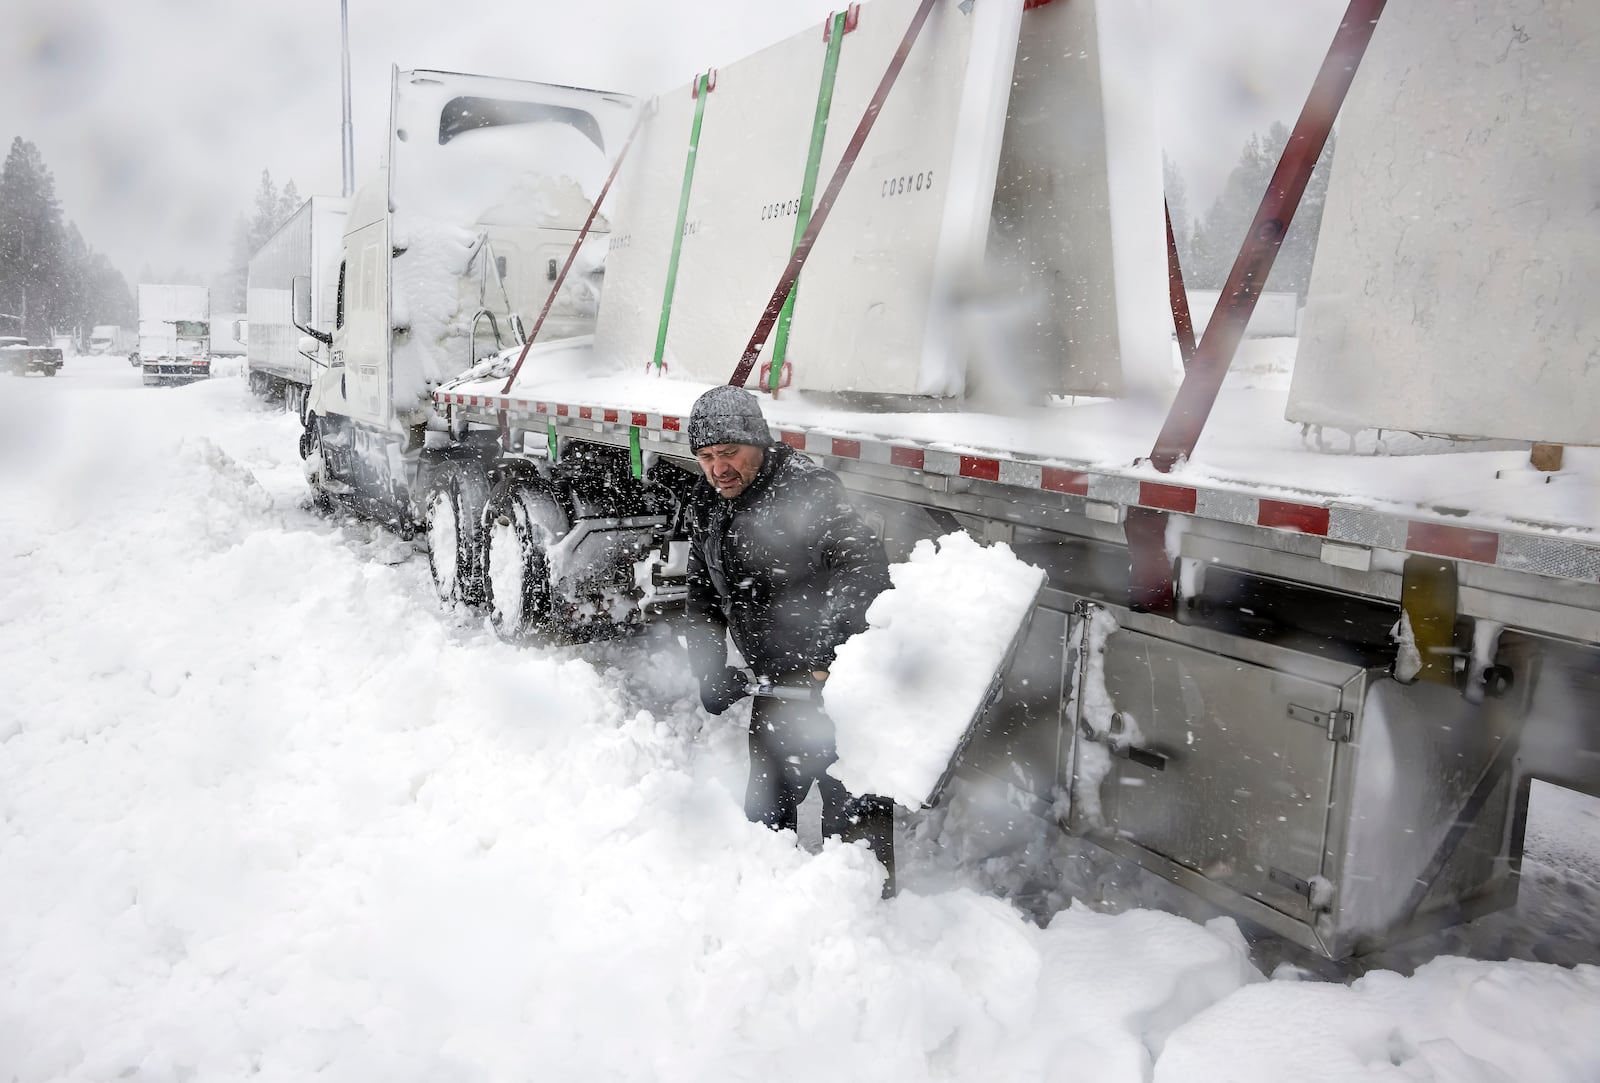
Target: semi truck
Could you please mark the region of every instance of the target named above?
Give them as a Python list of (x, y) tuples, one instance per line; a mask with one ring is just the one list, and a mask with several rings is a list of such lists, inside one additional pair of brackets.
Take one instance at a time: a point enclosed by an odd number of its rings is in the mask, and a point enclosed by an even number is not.
[(209, 378), (211, 363), (210, 340), (210, 296), (208, 287), (177, 284), (141, 284), (137, 291), (138, 319), (138, 354), (145, 386), (179, 384)]
[(92, 328), (89, 343), (89, 351), (91, 355), (126, 356), (134, 367), (140, 367), (137, 347), (138, 341), (137, 330), (130, 328), (125, 328), (119, 325), (96, 325)]
[(249, 386), (256, 394), (285, 403), (285, 408), (298, 414), (302, 410), (314, 369), (328, 368), (327, 346), (297, 329), (292, 309), (295, 281), (301, 279), (314, 302), (310, 322), (327, 327), (334, 325), (339, 254), (348, 202), (342, 198), (317, 195), (305, 200), (289, 219), (250, 257), (247, 284), (247, 320), (251, 329), (246, 354)]
[[(952, 792), (998, 805), (997, 825), (1031, 822), (1332, 960), (1359, 955), (1514, 903), (1532, 783), (1600, 792), (1600, 424), (1593, 410), (1600, 317), (1587, 302), (1598, 238), (1582, 192), (1566, 175), (1597, 134), (1585, 87), (1600, 50), (1600, 16), (1574, 5), (1471, 0), (1474, 35), (1440, 36), (1424, 10), (1352, 0), (1203, 337), (1192, 343), (1180, 265), (1164, 233), (1161, 148), (1145, 101), (1139, 10), (1107, 0), (875, 0), (642, 104), (597, 92), (501, 82), (491, 97), (462, 76), (396, 74), (388, 175), (352, 203), (332, 324), (313, 326), (308, 292), (296, 296), (296, 321), (331, 345), (331, 368), (314, 376), (300, 444), (313, 492), (426, 536), (434, 583), (446, 603), (478, 607), (508, 640), (612, 634), (658, 619), (683, 595), (683, 495), (698, 481), (685, 423), (697, 394), (721, 382), (760, 388), (775, 436), (835, 470), (896, 561), (920, 541), (957, 530), (1009, 547), (1048, 576), (990, 703), (962, 744)], [(1290, 386), (1226, 379), (1272, 261), (1336, 114), (1342, 123)], [(564, 255), (497, 265), (510, 221), (572, 235)], [(447, 178), (477, 176), (489, 156), (526, 175), (467, 193)], [(570, 183), (591, 149), (611, 164), (605, 184)], [(481, 320), (511, 331), (504, 349), (471, 333)], [(566, 303), (568, 317), (553, 335), (542, 315)], [(476, 134), (479, 158), (448, 148)]]

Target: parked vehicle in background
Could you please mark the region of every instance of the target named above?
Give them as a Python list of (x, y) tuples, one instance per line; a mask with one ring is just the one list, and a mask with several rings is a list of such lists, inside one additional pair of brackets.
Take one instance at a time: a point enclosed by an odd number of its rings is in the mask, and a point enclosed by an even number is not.
[(52, 339), (52, 345), (61, 352), (64, 358), (78, 356), (79, 352), (77, 340), (71, 334), (55, 334)]
[(216, 357), (241, 357), (246, 355), (248, 338), (248, 322), (245, 313), (239, 312), (215, 314), (211, 321), (211, 356)]
[(14, 375), (21, 376), (31, 372), (49, 376), (55, 376), (63, 365), (63, 351), (55, 347), (32, 347), (25, 338), (11, 336), (0, 337), (0, 371), (8, 371)]
[(138, 348), (138, 338), (136, 330), (118, 325), (95, 325), (92, 330), (89, 341), (89, 355), (126, 355), (135, 368), (139, 366)]
[(138, 289), (138, 353), (146, 386), (188, 382), (209, 377), (211, 368), (209, 290), (202, 286), (167, 284), (139, 284)]
[(313, 323), (329, 327), (334, 325), (340, 248), (348, 201), (338, 197), (312, 196), (252, 255), (248, 267), (246, 314), (250, 330), (246, 352), (248, 379), (253, 392), (275, 400), (281, 398), (286, 408), (300, 413), (315, 368), (328, 368), (328, 346), (301, 332), (293, 323), (292, 296), (295, 279), (301, 279), (313, 300)]

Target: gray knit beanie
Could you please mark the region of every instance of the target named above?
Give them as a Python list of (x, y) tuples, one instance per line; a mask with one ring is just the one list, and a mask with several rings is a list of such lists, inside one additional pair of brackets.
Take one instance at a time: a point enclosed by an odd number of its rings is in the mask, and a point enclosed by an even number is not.
[(771, 442), (770, 431), (762, 415), (759, 402), (755, 396), (742, 388), (722, 384), (707, 391), (694, 402), (689, 420), (689, 439), (691, 450), (697, 452), (703, 447), (720, 444), (733, 443), (767, 447)]

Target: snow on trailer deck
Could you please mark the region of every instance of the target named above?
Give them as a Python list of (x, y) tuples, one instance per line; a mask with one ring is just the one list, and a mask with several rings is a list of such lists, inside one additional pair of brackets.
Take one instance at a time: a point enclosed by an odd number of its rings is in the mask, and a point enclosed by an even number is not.
[[(689, 677), (651, 642), (548, 651), (507, 648), (471, 620), (438, 611), (420, 554), (382, 529), (309, 511), (291, 417), (259, 406), (241, 378), (218, 378), (157, 396), (119, 358), (89, 357), (54, 381), (0, 383), (12, 451), (0, 476), (0, 654), (6, 661), (0, 728), (0, 1077), (24, 1082), (118, 1078), (411, 1079), (1075, 1079), (1107, 1081), (1514, 1079), (1584, 1083), (1600, 1067), (1600, 967), (1438, 958), (1409, 977), (1379, 971), (1345, 986), (1257, 972), (1231, 922), (1198, 923), (1144, 909), (1113, 916), (1075, 905), (1040, 928), (1004, 903), (969, 889), (981, 871), (946, 879), (904, 849), (901, 897), (879, 901), (873, 862), (863, 850), (832, 845), (813, 855), (742, 816), (743, 720), (702, 715)], [(1556, 861), (1591, 879), (1600, 865), (1592, 811), (1575, 807), (1547, 825)]]
[[(1373, 454), (1375, 435), (1317, 431), (1283, 419), (1295, 340), (1247, 341), (1234, 375), (1224, 388), (1193, 460), (1164, 475), (1140, 461), (1150, 453), (1166, 404), (1123, 399), (1075, 401), (996, 412), (869, 413), (844, 409), (798, 392), (762, 402), (776, 436), (793, 446), (826, 458), (871, 462), (920, 478), (951, 479), (1066, 496), (1066, 508), (1116, 521), (1121, 508), (1143, 506), (1231, 523), (1319, 536), (1342, 545), (1429, 554), (1600, 584), (1600, 449), (1568, 447), (1563, 471), (1545, 475), (1528, 466), (1526, 449), (1474, 450), (1472, 443), (1435, 443), (1428, 454)], [(569, 435), (627, 437), (632, 427), (655, 449), (687, 456), (686, 415), (705, 384), (644, 373), (578, 376), (591, 361), (586, 339), (535, 346), (507, 394), (503, 358), (494, 377), (485, 364), (436, 392), (435, 401), (465, 420), (497, 426), (502, 410), (513, 428), (542, 429), (551, 423)], [(1402, 451), (1420, 442), (1410, 434), (1386, 434)], [(1308, 447), (1320, 439), (1330, 450)]]

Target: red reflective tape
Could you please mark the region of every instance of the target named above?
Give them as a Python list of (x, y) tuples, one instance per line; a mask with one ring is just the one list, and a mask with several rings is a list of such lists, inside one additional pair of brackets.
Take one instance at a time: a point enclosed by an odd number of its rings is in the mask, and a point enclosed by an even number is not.
[(1139, 503), (1144, 506), (1164, 510), (1191, 514), (1195, 511), (1197, 495), (1196, 490), (1186, 487), (1153, 482), (1141, 481)]
[(614, 422), (618, 421), (618, 411), (611, 409), (604, 409), (602, 420), (606, 422)]
[(1051, 467), (1043, 467), (1041, 471), (1041, 488), (1050, 491), (1088, 496), (1088, 475), (1080, 472)]
[(478, 396), (470, 396), (467, 405), (472, 406), (478, 406)]
[(781, 442), (802, 451), (805, 449), (805, 437), (803, 433), (799, 432), (784, 430), (780, 430), (780, 438)]
[(854, 458), (859, 458), (861, 453), (861, 443), (857, 440), (832, 438), (832, 455), (837, 457)]
[(1431, 523), (1411, 521), (1408, 525), (1406, 548), (1411, 551), (1426, 553), (1492, 565), (1497, 557), (1499, 535), (1493, 532)]
[(924, 452), (920, 449), (901, 447), (891, 447), (891, 465), (920, 470), (924, 469)]
[(547, 404), (542, 402), (536, 402), (535, 406), (536, 406), (535, 412), (543, 414), (547, 414), (549, 412)]
[(1290, 530), (1326, 537), (1329, 527), (1329, 509), (1289, 502), (1263, 499), (1259, 501), (1257, 521), (1259, 526), (1277, 529)]
[(670, 416), (663, 416), (662, 421), (662, 429), (672, 431), (680, 431), (680, 427), (681, 423), (679, 418)]
[(960, 459), (959, 472), (960, 476), (992, 481), (997, 481), (999, 477), (1000, 465), (998, 460), (980, 457), (962, 455)]
[(557, 404), (556, 409), (557, 416), (569, 416), (569, 406), (565, 404)]
[(630, 425), (643, 428), (648, 427), (648, 414), (637, 412), (630, 413)]
[(593, 408), (585, 406), (579, 408), (579, 419), (593, 420)]

